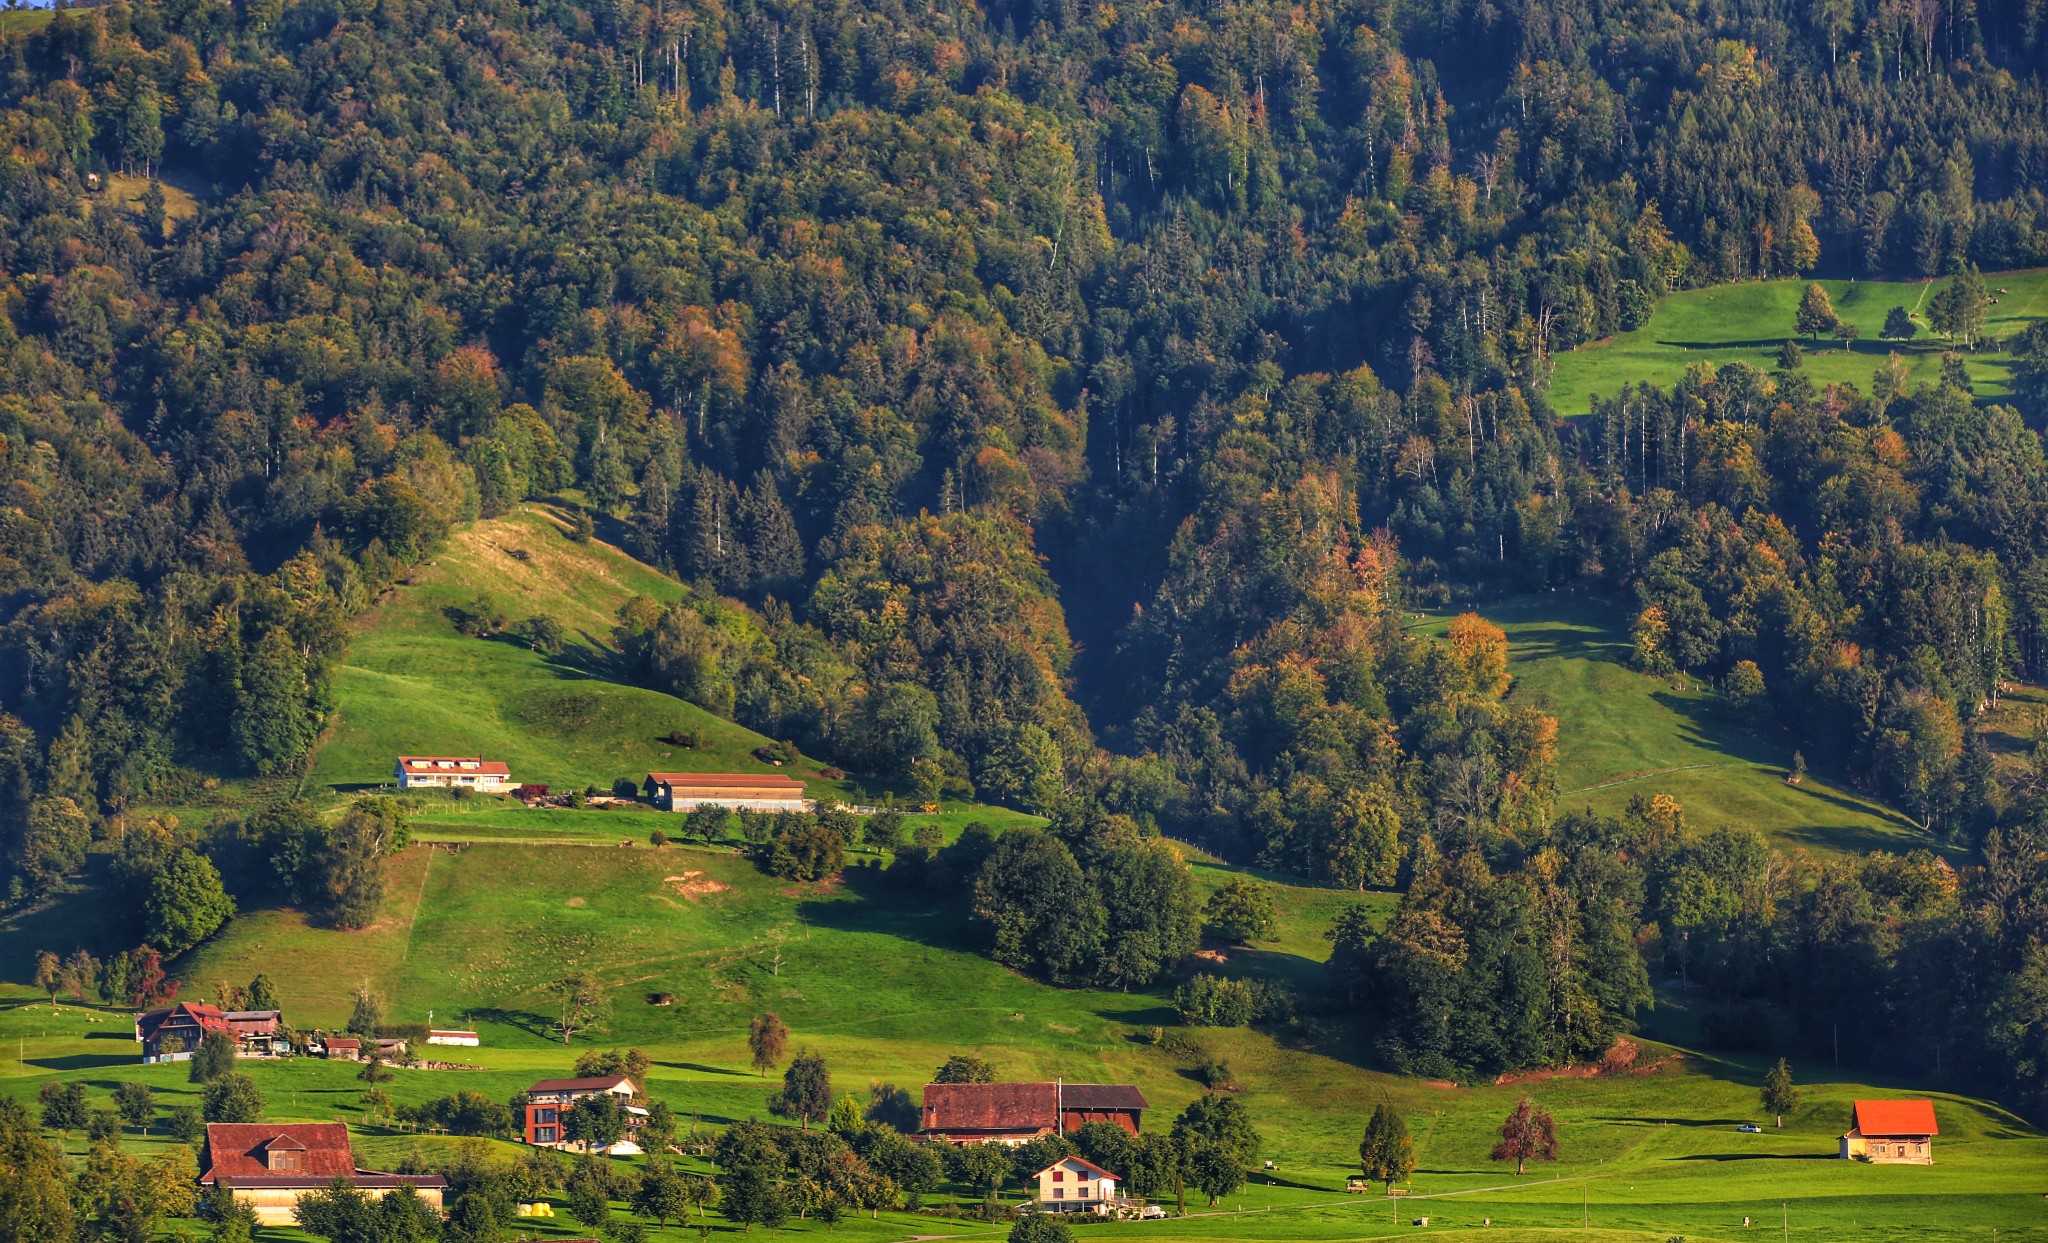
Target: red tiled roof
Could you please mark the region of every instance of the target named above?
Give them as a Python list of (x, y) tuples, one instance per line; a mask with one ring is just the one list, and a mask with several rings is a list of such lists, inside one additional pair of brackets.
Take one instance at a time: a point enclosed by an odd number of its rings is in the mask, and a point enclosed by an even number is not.
[(629, 1079), (623, 1076), (597, 1076), (546, 1080), (535, 1083), (528, 1090), (528, 1094), (561, 1092), (604, 1091), (621, 1084), (630, 1088), (634, 1086)]
[[(398, 756), (400, 766), (410, 772), (433, 773), (469, 772), (482, 775), (509, 776), (509, 767), (505, 762), (486, 761), (474, 756)], [(449, 764), (455, 767), (442, 767)]]
[(1854, 1102), (1854, 1126), (1863, 1136), (1930, 1136), (1938, 1134), (1938, 1126), (1931, 1100), (1920, 1099), (1875, 1101), (1861, 1100)]
[(924, 1130), (1028, 1130), (1053, 1127), (1057, 1123), (1054, 1083), (972, 1084), (929, 1084), (923, 1088)]
[[(302, 1174), (225, 1175), (219, 1180), (227, 1186), (249, 1189), (270, 1188), (275, 1189), (324, 1188), (331, 1184), (333, 1176), (314, 1177)], [(398, 1175), (366, 1171), (355, 1171), (346, 1176), (351, 1184), (360, 1189), (393, 1189), (406, 1185), (423, 1189), (446, 1189), (446, 1179), (439, 1175)]]
[[(341, 1123), (209, 1123), (207, 1129), (200, 1183), (209, 1183), (218, 1178), (286, 1177), (324, 1181), (356, 1173), (346, 1126)], [(302, 1144), (304, 1151), (299, 1160), (299, 1169), (286, 1175), (271, 1171), (264, 1155), (274, 1140), (281, 1149)]]
[(990, 1084), (927, 1084), (923, 1090), (924, 1129), (938, 1131), (989, 1131), (1051, 1129), (1059, 1125), (1058, 1110), (1105, 1111), (1141, 1111), (1149, 1106), (1144, 1095), (1133, 1085), (1107, 1084), (1058, 1084), (1051, 1082)]
[(803, 782), (790, 776), (775, 774), (714, 774), (675, 772), (651, 772), (647, 775), (651, 781), (658, 784), (713, 788), (748, 787), (776, 787), (802, 789)]
[(350, 1037), (332, 1037), (325, 1041), (327, 1047), (331, 1049), (361, 1049), (361, 1039)]
[(1079, 1156), (1067, 1156), (1046, 1167), (1032, 1177), (1040, 1178), (1047, 1172), (1063, 1166), (1079, 1165), (1093, 1172), (1098, 1177), (1122, 1182), (1120, 1177)]
[(137, 1022), (138, 1028), (146, 1038), (151, 1037), (181, 1014), (204, 1032), (226, 1032), (230, 1029), (226, 1017), (219, 1008), (201, 1003), (180, 1003), (175, 1007), (144, 1013)]

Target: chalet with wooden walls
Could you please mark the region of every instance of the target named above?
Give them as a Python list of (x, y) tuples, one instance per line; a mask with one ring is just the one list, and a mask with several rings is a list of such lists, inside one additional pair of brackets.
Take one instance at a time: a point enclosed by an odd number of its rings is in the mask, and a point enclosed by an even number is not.
[[(567, 1143), (564, 1127), (568, 1110), (579, 1100), (601, 1094), (613, 1094), (627, 1110), (629, 1128), (636, 1127), (646, 1116), (644, 1109), (636, 1111), (630, 1102), (639, 1096), (639, 1088), (625, 1076), (594, 1076), (540, 1081), (528, 1088), (522, 1129), (524, 1141), (535, 1146), (560, 1147)], [(637, 1144), (623, 1140), (609, 1150), (616, 1155), (630, 1155), (639, 1151)]]
[(645, 798), (663, 811), (688, 812), (704, 805), (720, 806), (735, 810), (808, 810), (811, 805), (803, 782), (787, 776), (771, 775), (649, 772), (643, 787)]
[(1119, 1177), (1078, 1156), (1069, 1156), (1040, 1171), (1035, 1177), (1038, 1185), (1037, 1209), (1048, 1212), (1090, 1212), (1106, 1214), (1124, 1203), (1118, 1192)]
[(143, 1063), (189, 1060), (207, 1034), (227, 1034), (235, 1040), (237, 1057), (275, 1057), (291, 1051), (279, 1010), (247, 1011), (227, 1011), (202, 1003), (181, 1003), (175, 1006), (143, 1012), (135, 1017), (135, 1040), (143, 1045)]
[(507, 764), (474, 757), (398, 756), (395, 774), (400, 788), (468, 788), (485, 792), (505, 791), (513, 785)]
[(301, 1196), (327, 1189), (337, 1177), (346, 1180), (374, 1200), (402, 1186), (411, 1186), (421, 1199), (436, 1210), (442, 1209), (447, 1182), (441, 1176), (401, 1176), (360, 1169), (356, 1166), (345, 1125), (340, 1123), (208, 1123), (198, 1182), (202, 1189), (224, 1184), (236, 1201), (249, 1205), (261, 1226), (289, 1226), (295, 1224), (294, 1209)]
[(1939, 1132), (1932, 1102), (1924, 1099), (1912, 1100), (1869, 1101), (1861, 1100), (1853, 1102), (1852, 1128), (1840, 1138), (1840, 1154), (1842, 1158), (1878, 1163), (1933, 1164), (1931, 1140)]
[(1110, 1123), (1136, 1136), (1147, 1101), (1135, 1085), (1077, 1084), (1053, 1081), (997, 1084), (927, 1084), (922, 1091), (921, 1132), (925, 1139), (956, 1143), (996, 1142), (1019, 1145), (1045, 1133), (1066, 1134), (1092, 1122)]
[(217, 1007), (200, 1003), (180, 1003), (172, 1007), (154, 1010), (137, 1015), (135, 1021), (135, 1038), (143, 1047), (143, 1063), (148, 1064), (164, 1061), (190, 1060), (207, 1034), (230, 1032), (225, 1013)]

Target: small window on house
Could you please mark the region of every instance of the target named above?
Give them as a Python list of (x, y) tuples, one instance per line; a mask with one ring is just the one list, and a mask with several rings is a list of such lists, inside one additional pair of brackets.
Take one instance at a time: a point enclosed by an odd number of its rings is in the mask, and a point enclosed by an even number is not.
[(1054, 1199), (1064, 1199), (1064, 1188), (1055, 1188), (1052, 1193)]
[(1064, 1181), (1065, 1171), (1056, 1169), (1052, 1172), (1051, 1179), (1055, 1182), (1060, 1182)]
[(553, 1143), (556, 1139), (556, 1128), (552, 1126), (540, 1126), (535, 1128), (535, 1143)]

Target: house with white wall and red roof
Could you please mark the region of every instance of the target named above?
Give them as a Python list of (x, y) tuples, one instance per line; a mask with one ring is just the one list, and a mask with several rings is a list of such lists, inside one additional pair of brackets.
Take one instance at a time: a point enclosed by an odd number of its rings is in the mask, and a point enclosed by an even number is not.
[(500, 761), (489, 761), (476, 756), (433, 756), (404, 755), (397, 757), (395, 777), (400, 788), (469, 788), (481, 791), (504, 791), (513, 785), (508, 764)]

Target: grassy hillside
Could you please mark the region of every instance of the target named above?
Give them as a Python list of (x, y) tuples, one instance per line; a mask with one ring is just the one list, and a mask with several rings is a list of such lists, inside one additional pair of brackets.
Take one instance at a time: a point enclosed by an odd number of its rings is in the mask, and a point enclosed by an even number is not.
[[(405, 1102), (471, 1087), (502, 1099), (535, 1078), (567, 1071), (576, 1049), (632, 1042), (654, 1055), (650, 1091), (710, 1125), (760, 1114), (769, 1085), (746, 1069), (745, 1022), (773, 1008), (794, 1030), (792, 1045), (821, 1051), (844, 1091), (888, 1081), (915, 1089), (950, 1052), (975, 1050), (1011, 1076), (1131, 1080), (1153, 1101), (1147, 1127), (1164, 1127), (1200, 1090), (1182, 1058), (1151, 1043), (1149, 1028), (1172, 1022), (1164, 993), (1051, 990), (974, 955), (958, 904), (894, 892), (873, 869), (853, 868), (841, 883), (796, 886), (765, 877), (730, 852), (676, 847), (623, 851), (515, 844), (416, 847), (400, 860), (381, 921), (364, 934), (312, 930), (285, 917), (241, 919), (185, 973), (192, 982), (270, 972), (296, 1023), (332, 1023), (345, 1013), (347, 989), (365, 977), (386, 993), (395, 1019), (473, 1022), (485, 1047), (449, 1053), (478, 1067), (468, 1072), (401, 1071), (388, 1090)], [(1437, 1228), (1492, 1228), (1485, 1238), (1743, 1239), (1742, 1215), (1775, 1227), (1782, 1202), (1798, 1239), (1835, 1239), (2041, 1237), (2040, 1181), (2048, 1143), (1997, 1108), (1941, 1095), (1939, 1165), (1893, 1170), (1829, 1160), (1850, 1100), (1904, 1086), (1849, 1079), (1818, 1063), (1796, 1067), (1808, 1096), (1782, 1133), (1736, 1134), (1734, 1124), (1757, 1118), (1758, 1064), (1645, 1046), (1650, 1072), (1609, 1079), (1549, 1078), (1454, 1088), (1374, 1073), (1340, 1027), (1310, 1027), (1281, 1039), (1246, 1030), (1193, 1033), (1228, 1064), (1279, 1170), (1261, 1175), (1219, 1215), (1100, 1231), (1155, 1240), (1353, 1239), (1408, 1232), (1407, 1218), (1427, 1212)], [(0, 1092), (28, 1098), (51, 1076), (83, 1078), (96, 1100), (123, 1078), (153, 1083), (171, 1104), (192, 1099), (180, 1067), (140, 1068), (122, 1016), (34, 1002), (18, 987), (0, 991), (0, 1044), (21, 1050), (0, 1069)], [(304, 1061), (252, 1067), (277, 1117), (340, 1117), (357, 1123), (359, 1152), (385, 1163), (425, 1140), (363, 1125), (351, 1066)], [(1438, 1198), (1400, 1203), (1341, 1194), (1365, 1115), (1385, 1098), (1408, 1116), (1421, 1160), (1415, 1190)], [(1288, 926), (1280, 943), (1230, 957), (1217, 970), (1307, 976), (1326, 949), (1318, 926), (1346, 895), (1290, 888), (1280, 896)], [(1501, 1116), (1525, 1093), (1557, 1112), (1564, 1158), (1521, 1179), (1486, 1158)], [(544, 981), (572, 968), (592, 972), (610, 988), (614, 1011), (606, 1028), (568, 1050), (545, 1030)], [(949, 1233), (947, 1222), (899, 1214), (842, 1223), (833, 1236), (876, 1241)], [(672, 1007), (645, 1004), (657, 989), (676, 993)], [(825, 1236), (822, 1225), (792, 1222), (790, 1233)], [(564, 1216), (554, 1237), (578, 1233)]]
[[(1826, 851), (1903, 850), (1932, 844), (1907, 818), (1814, 772), (1796, 787), (1785, 782), (1794, 744), (1771, 731), (1757, 732), (1725, 710), (1717, 693), (1693, 679), (1664, 680), (1638, 673), (1627, 666), (1626, 610), (1605, 599), (1548, 593), (1478, 606), (1476, 610), (1507, 631), (1515, 698), (1559, 717), (1559, 806), (1617, 813), (1637, 794), (1670, 794), (1684, 806), (1690, 823), (1698, 827), (1746, 825), (1768, 833), (1782, 844)], [(1423, 623), (1431, 632), (1440, 634), (1451, 613), (1441, 613)]]
[[(552, 511), (530, 507), (501, 519), (472, 523), (452, 534), (446, 548), (359, 620), (337, 677), (339, 719), (317, 754), (305, 786), (309, 792), (339, 792), (389, 781), (397, 753), (478, 754), (510, 763), (515, 779), (568, 788), (642, 777), (648, 770), (777, 772), (750, 754), (768, 740), (670, 695), (609, 682), (610, 635), (619, 607), (637, 594), (671, 601), (685, 594), (682, 585), (601, 542), (574, 543)], [(476, 638), (459, 635), (445, 610), (466, 605), (487, 595), (510, 621), (546, 614), (562, 624), (570, 644), (561, 656), (547, 658), (505, 638)], [(856, 787), (819, 777), (817, 761), (807, 760), (788, 772), (805, 780), (813, 797), (859, 799)], [(686, 751), (661, 740), (675, 729), (702, 733), (704, 746)]]
[[(1794, 335), (1794, 312), (1808, 282), (1802, 279), (1724, 285), (1675, 293), (1662, 300), (1644, 327), (1557, 356), (1549, 394), (1553, 407), (1565, 417), (1588, 414), (1593, 394), (1614, 395), (1624, 383), (1672, 384), (1691, 364), (1742, 362), (1773, 369), (1784, 340)], [(1822, 281), (1839, 316), (1861, 327), (1862, 337), (1849, 352), (1838, 341), (1806, 342), (1805, 368), (1818, 385), (1847, 382), (1868, 390), (1871, 374), (1894, 349), (1902, 355), (1915, 381), (1934, 381), (1946, 344), (1932, 333), (1920, 315), (1921, 336), (1905, 344), (1877, 340), (1887, 311), (1895, 305), (1919, 312), (1939, 282)], [(1985, 275), (1988, 287), (2008, 289), (1989, 310), (1985, 337), (1993, 343), (2048, 315), (2048, 269)], [(2010, 356), (1988, 344), (1965, 359), (1980, 399), (1997, 400), (2007, 392)]]

